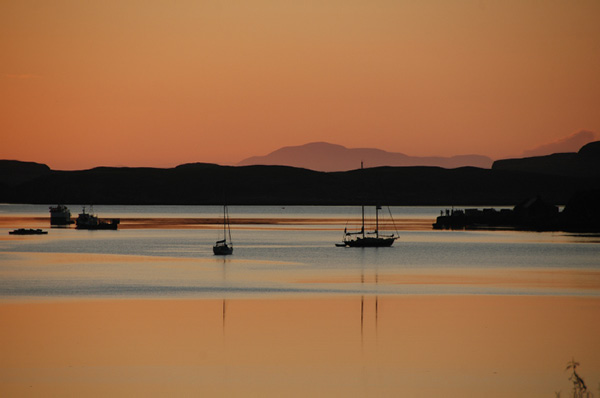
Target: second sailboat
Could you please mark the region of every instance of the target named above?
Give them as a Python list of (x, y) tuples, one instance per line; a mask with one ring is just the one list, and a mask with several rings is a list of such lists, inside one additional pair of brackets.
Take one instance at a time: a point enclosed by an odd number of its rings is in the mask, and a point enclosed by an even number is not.
[(229, 219), (229, 215), (227, 206), (224, 206), (223, 211), (223, 239), (217, 241), (213, 247), (213, 251), (214, 255), (231, 255), (233, 252), (233, 243), (232, 245), (230, 226)]
[(366, 232), (365, 229), (365, 223), (364, 206), (362, 206), (362, 226), (360, 231), (354, 232), (348, 232), (345, 228), (343, 242), (337, 246), (356, 247), (390, 247), (398, 237), (397, 235), (393, 234), (389, 235), (381, 234), (379, 231), (379, 210), (381, 210), (381, 206), (376, 206), (376, 223), (374, 231)]

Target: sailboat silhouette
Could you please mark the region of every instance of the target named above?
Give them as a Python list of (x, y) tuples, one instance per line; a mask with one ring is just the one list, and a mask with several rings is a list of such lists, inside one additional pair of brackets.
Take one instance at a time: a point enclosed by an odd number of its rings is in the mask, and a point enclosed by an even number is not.
[[(361, 205), (362, 213), (362, 225), (360, 231), (354, 232), (348, 232), (346, 228), (344, 230), (344, 235), (342, 243), (335, 245), (341, 247), (390, 247), (399, 236), (395, 234), (381, 234), (379, 231), (379, 211), (383, 208), (379, 205), (376, 206), (376, 223), (374, 231), (365, 231), (365, 206)], [(363, 169), (363, 165), (361, 161), (361, 169)]]
[(214, 255), (231, 255), (233, 252), (233, 246), (232, 242), (229, 221), (229, 215), (227, 206), (225, 205), (223, 208), (223, 239), (217, 241), (213, 247), (213, 251)]

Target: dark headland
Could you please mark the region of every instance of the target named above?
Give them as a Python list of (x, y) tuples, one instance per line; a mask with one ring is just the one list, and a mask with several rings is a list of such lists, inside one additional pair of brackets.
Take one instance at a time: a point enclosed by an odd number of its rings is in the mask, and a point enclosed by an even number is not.
[[(532, 198), (541, 198), (550, 205), (566, 205), (561, 217), (569, 216), (569, 230), (600, 230), (600, 142), (593, 142), (583, 147), (579, 152), (520, 159), (508, 159), (495, 162), (491, 169), (466, 167), (448, 169), (439, 167), (378, 167), (339, 172), (322, 172), (286, 166), (224, 166), (202, 163), (186, 164), (171, 168), (128, 168), (104, 167), (75, 171), (57, 171), (38, 163), (0, 160), (0, 203), (54, 204), (209, 205), (354, 205), (366, 204), (453, 206), (514, 206)], [(563, 224), (555, 224), (549, 229), (566, 229)]]
[(343, 172), (320, 172), (306, 169), (282, 166), (224, 166), (200, 163), (182, 165), (174, 168), (128, 168), (102, 167), (77, 171), (56, 171), (43, 164), (5, 160), (0, 160), (0, 203), (51, 203), (132, 204), (147, 205), (167, 204), (178, 205), (211, 204), (274, 205), (353, 205), (366, 204), (460, 206), (515, 205), (528, 198), (538, 196), (555, 205), (565, 205), (577, 192), (600, 189), (600, 141), (587, 144), (578, 153), (553, 155), (542, 157), (496, 161), (491, 169), (468, 167), (448, 169), (437, 167), (381, 167), (360, 169)]
[[(542, 203), (549, 212), (533, 224), (528, 220), (525, 229), (552, 230), (600, 231), (600, 140), (586, 145), (579, 152), (520, 159), (497, 160), (491, 168), (463, 167), (449, 169), (438, 167), (378, 167), (339, 172), (322, 172), (287, 166), (224, 166), (202, 163), (186, 164), (172, 168), (99, 167), (87, 170), (69, 171), (52, 170), (47, 165), (9, 160), (0, 160), (0, 203), (50, 204), (54, 203), (71, 204), (192, 205), (219, 205), (225, 203), (235, 205), (369, 205), (375, 204), (437, 206), (516, 206), (515, 211), (533, 198), (537, 198), (535, 209)], [(470, 222), (478, 225), (513, 226), (523, 221), (514, 221), (519, 212), (495, 214), (488, 210), (482, 224), (483, 212), (471, 212), (470, 217), (442, 217), (437, 224), (443, 228), (464, 227)], [(567, 205), (560, 214), (553, 208), (557, 205)]]

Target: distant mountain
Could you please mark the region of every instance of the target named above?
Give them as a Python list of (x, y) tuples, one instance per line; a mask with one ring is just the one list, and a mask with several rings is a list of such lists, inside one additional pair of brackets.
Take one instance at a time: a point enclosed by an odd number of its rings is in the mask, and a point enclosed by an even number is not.
[(593, 178), (600, 178), (600, 141), (596, 141), (584, 145), (578, 152), (564, 153), (559, 153), (543, 156), (528, 157), (516, 159), (508, 159), (498, 160), (493, 163), (492, 169), (497, 170), (512, 171), (565, 176)]
[(304, 168), (312, 170), (329, 172), (334, 171), (344, 171), (358, 169), (362, 161), (366, 167), (393, 166), (434, 166), (446, 168), (455, 168), (469, 166), (484, 168), (490, 168), (493, 162), (489, 157), (477, 155), (464, 155), (449, 157), (415, 157), (400, 153), (388, 152), (383, 150), (371, 148), (347, 148), (343, 146), (324, 142), (316, 142), (303, 145), (283, 147), (265, 156), (250, 157), (239, 162), (237, 166), (256, 165), (280, 165)]
[(597, 135), (594, 132), (582, 130), (566, 137), (553, 142), (544, 144), (534, 148), (524, 151), (521, 157), (530, 157), (550, 155), (552, 154), (561, 153), (575, 152), (583, 146), (598, 139)]

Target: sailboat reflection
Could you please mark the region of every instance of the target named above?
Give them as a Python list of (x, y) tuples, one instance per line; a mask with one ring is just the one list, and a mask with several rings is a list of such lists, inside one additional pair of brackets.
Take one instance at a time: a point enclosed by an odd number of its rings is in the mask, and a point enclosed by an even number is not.
[(222, 303), (222, 324), (223, 334), (225, 333), (225, 329), (226, 311), (226, 300), (227, 299), (223, 298)]
[[(364, 343), (365, 331), (364, 333), (365, 325), (365, 296), (364, 293), (361, 297), (361, 312), (360, 317), (361, 327), (361, 342)], [(377, 341), (378, 335), (379, 304), (378, 301), (378, 294), (376, 294), (374, 298), (375, 298), (374, 307), (374, 319), (375, 337)], [(361, 285), (365, 285), (365, 278), (364, 265), (361, 269)], [(375, 271), (375, 285), (378, 286), (378, 269), (376, 266)]]
[(227, 301), (226, 297), (227, 283), (227, 264), (228, 260), (227, 258), (223, 258), (222, 272), (223, 278), (223, 290), (224, 288), (222, 303), (222, 329), (223, 335), (225, 334), (226, 314)]

